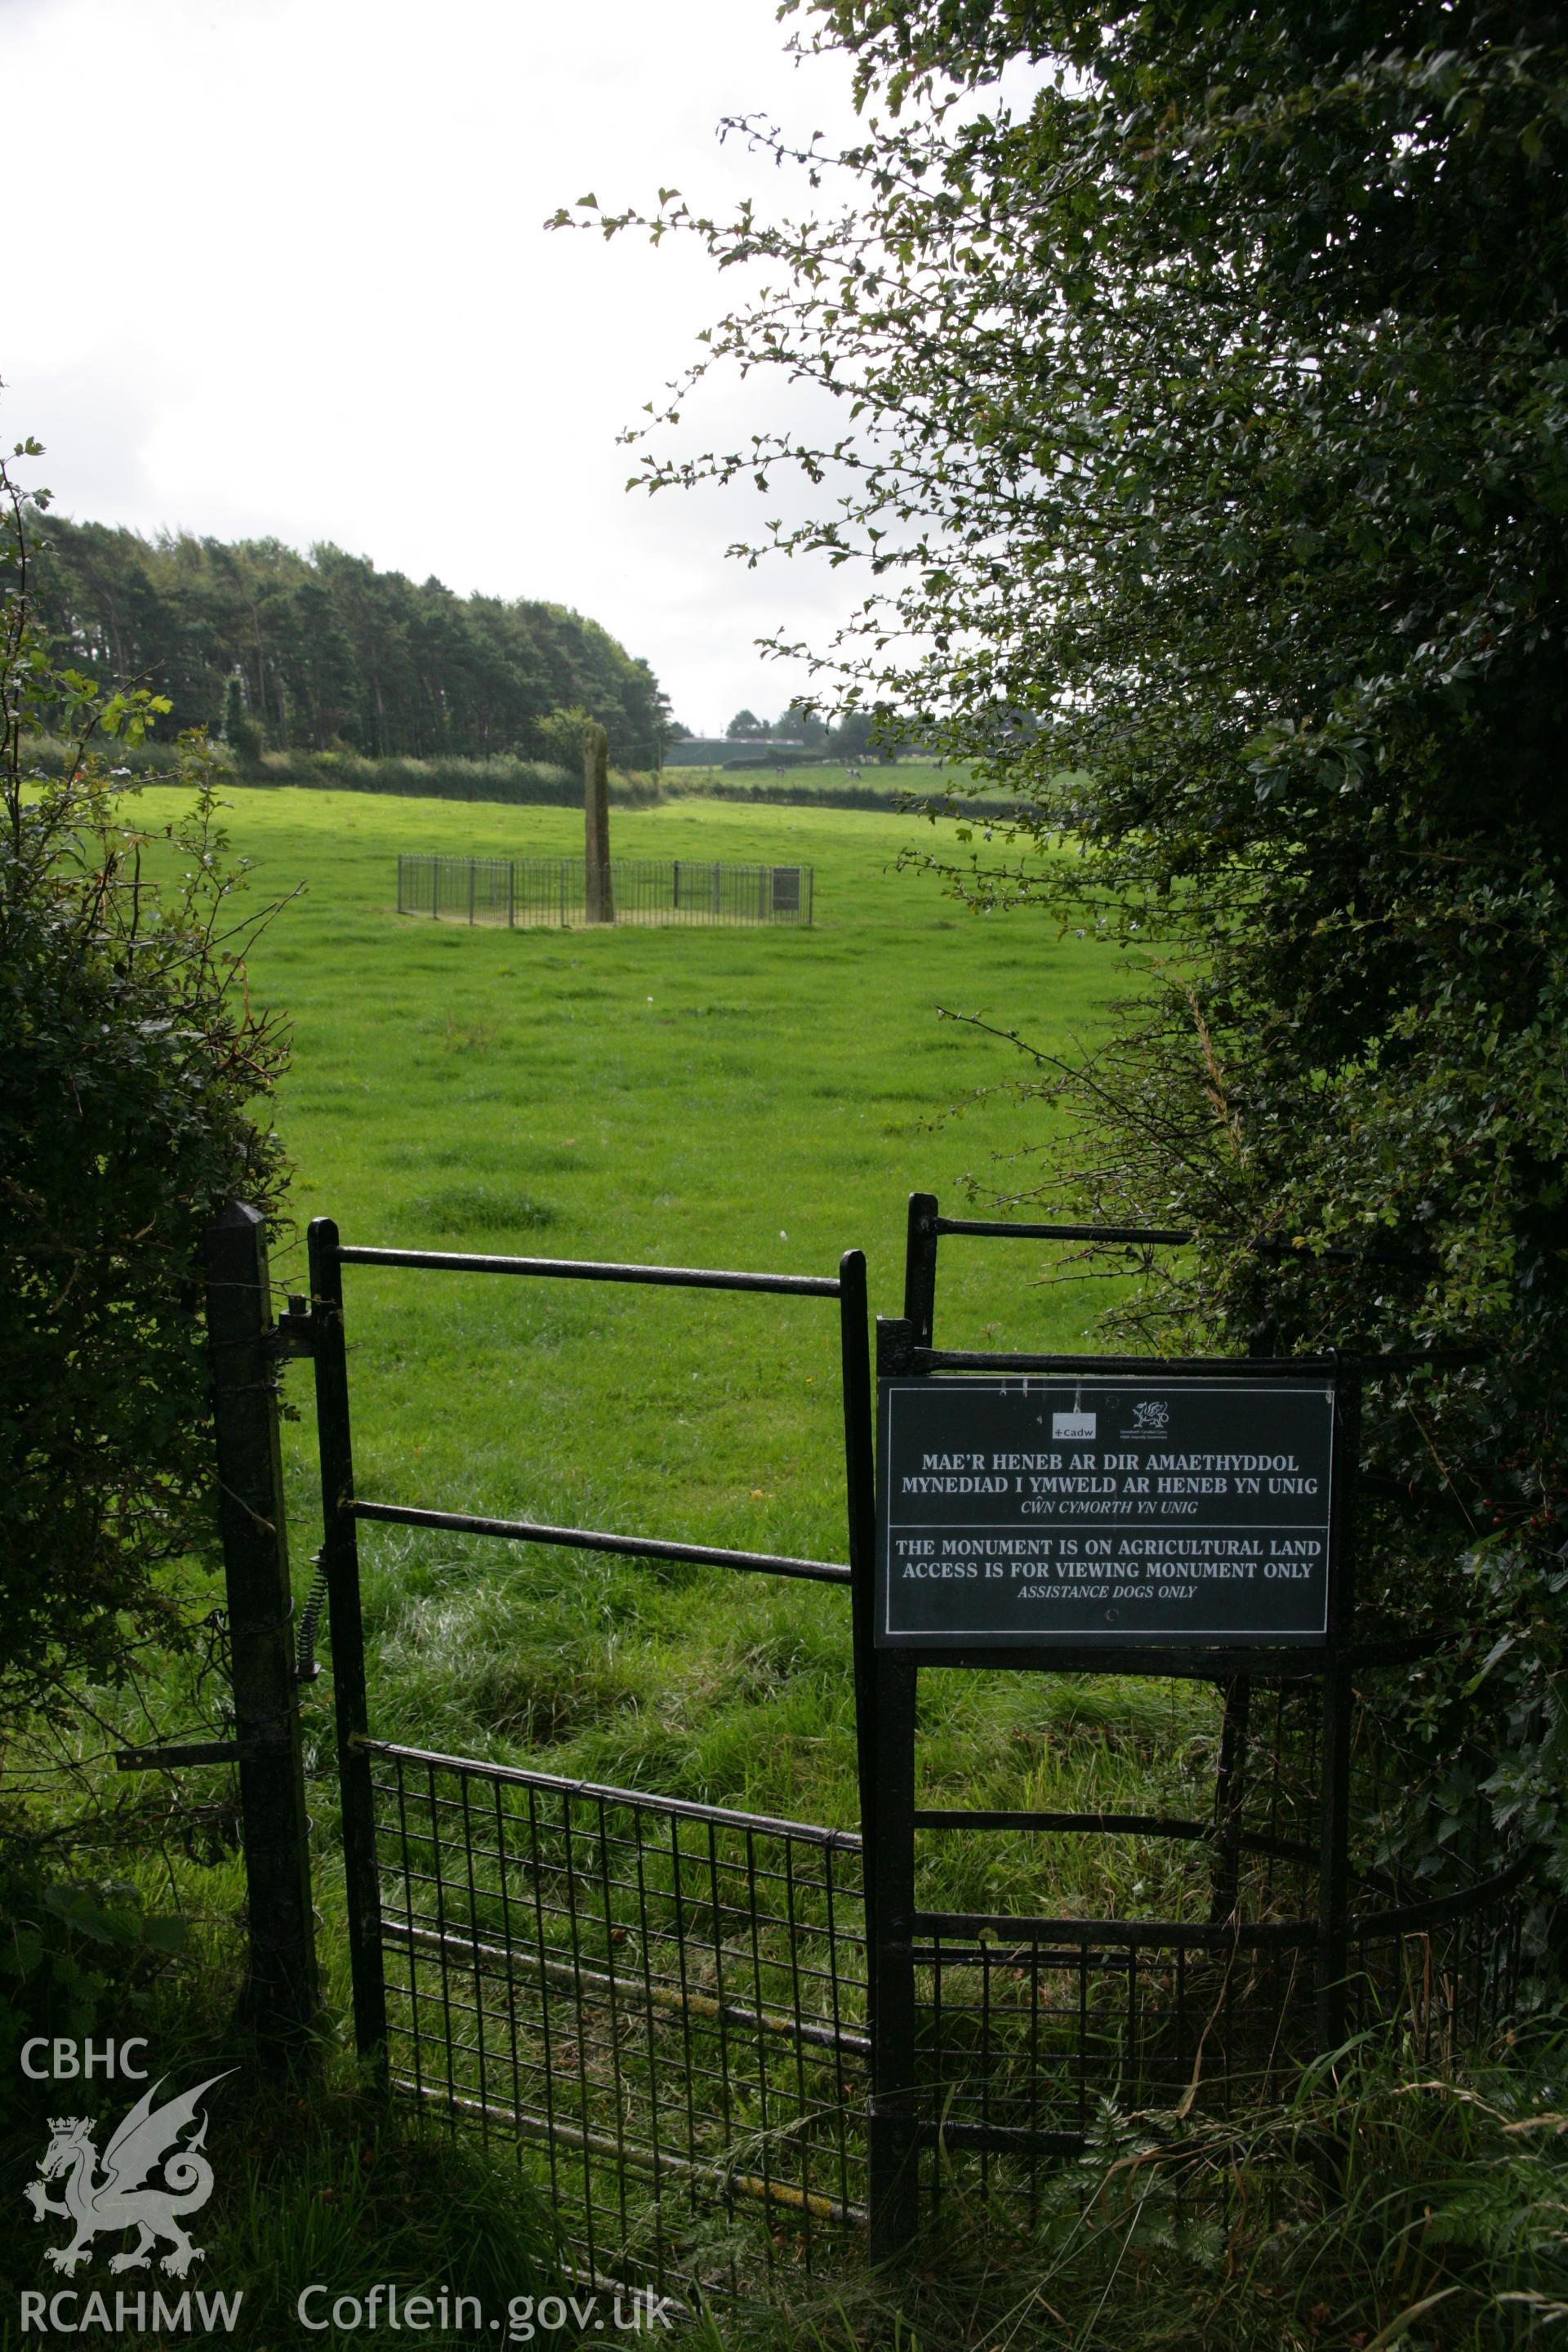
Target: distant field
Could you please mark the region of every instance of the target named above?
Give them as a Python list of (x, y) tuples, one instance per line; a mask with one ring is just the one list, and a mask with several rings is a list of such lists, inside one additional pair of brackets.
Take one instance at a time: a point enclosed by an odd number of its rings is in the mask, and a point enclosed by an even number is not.
[(967, 765), (913, 760), (889, 764), (870, 757), (848, 766), (838, 761), (781, 766), (762, 762), (737, 767), (725, 764), (685, 765), (678, 758), (667, 762), (660, 781), (667, 793), (702, 793), (717, 787), (726, 793), (744, 791), (787, 791), (811, 796), (851, 791), (874, 793), (891, 802), (905, 794), (940, 795), (963, 790), (970, 773)]
[[(1019, 1073), (1010, 1050), (936, 1016), (939, 1005), (980, 1013), (1059, 1045), (1095, 1028), (1112, 962), (1041, 919), (973, 917), (894, 862), (900, 844), (931, 833), (880, 815), (682, 802), (615, 818), (617, 854), (815, 865), (815, 929), (520, 931), (438, 924), (394, 912), (398, 848), (563, 855), (581, 847), (581, 820), (563, 812), (283, 790), (239, 795), (230, 822), (261, 893), (307, 885), (253, 956), (252, 992), (290, 1012), (297, 1044), (278, 1119), (299, 1166), (297, 1215), (332, 1214), (353, 1241), (832, 1273), (845, 1246), (867, 1248), (874, 1310), (900, 1310), (903, 1201), (917, 1187), (953, 1203), (964, 1171), (1005, 1188), (1025, 1183), (1041, 1113), (975, 1093)], [(845, 1556), (834, 1310), (823, 1303), (348, 1269), (357, 1484), (369, 1496), (839, 1558)], [(437, 1747), (536, 1759), (586, 1774), (848, 1822), (855, 1817), (847, 1596), (836, 1591), (365, 1528), (376, 1725)], [(937, 1785), (1012, 1790), (1007, 1802), (1049, 1806), (1072, 1788), (1151, 1796), (1151, 1759), (1179, 1711), (1184, 1774), (1206, 1769), (1209, 1696), (1146, 1684), (1123, 1690), (1130, 1732), (1104, 1740), (1100, 1685), (932, 1676), (927, 1761)], [(1073, 1347), (1088, 1335), (1098, 1286), (1040, 1286), (1046, 1253), (1035, 1245), (949, 1242), (942, 1258), (938, 1331), (951, 1342)], [(298, 1581), (320, 1537), (313, 1467), (303, 1423), (289, 1429)], [(987, 1848), (990, 1874), (1035, 1868), (1023, 1841)], [(1178, 1862), (1168, 1843), (1137, 1863), (1150, 1895)], [(274, 1259), (280, 1286), (305, 1287), (302, 1245)], [(1072, 1843), (1058, 1842), (1054, 1864), (1072, 1901)], [(296, 1370), (289, 1390), (309, 1413), (310, 1373)]]

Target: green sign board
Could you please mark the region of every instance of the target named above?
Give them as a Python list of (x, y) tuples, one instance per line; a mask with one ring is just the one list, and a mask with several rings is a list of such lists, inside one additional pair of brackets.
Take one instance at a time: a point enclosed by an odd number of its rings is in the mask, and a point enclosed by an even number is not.
[(1327, 1642), (1334, 1391), (1324, 1377), (1169, 1376), (989, 1375), (884, 1379), (879, 1388), (878, 1573), (875, 1640), (882, 1647), (1078, 1645), (1108, 1652), (1131, 1645), (1323, 1646)]

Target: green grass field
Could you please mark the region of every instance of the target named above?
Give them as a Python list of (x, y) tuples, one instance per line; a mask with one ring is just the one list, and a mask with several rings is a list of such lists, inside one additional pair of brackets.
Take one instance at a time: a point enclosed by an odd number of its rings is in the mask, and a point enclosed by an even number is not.
[[(966, 1171), (1004, 1191), (1026, 1185), (1041, 1111), (983, 1091), (1020, 1073), (1018, 1056), (937, 1011), (977, 1012), (1059, 1045), (1094, 1030), (1116, 973), (1108, 958), (1039, 920), (974, 917), (895, 859), (930, 829), (867, 814), (683, 803), (616, 818), (616, 854), (814, 864), (815, 929), (518, 931), (396, 916), (396, 851), (570, 854), (582, 838), (572, 814), (283, 790), (237, 795), (229, 827), (261, 898), (305, 884), (251, 958), (252, 992), (290, 1013), (296, 1048), (277, 1118), (298, 1165), (296, 1215), (331, 1214), (348, 1241), (829, 1273), (850, 1244), (868, 1251), (873, 1310), (900, 1311), (905, 1196), (929, 1188), (954, 1205)], [(843, 1559), (845, 1545), (836, 1309), (827, 1302), (347, 1269), (357, 1487), (365, 1496)], [(428, 1744), (847, 1824), (856, 1819), (847, 1594), (795, 1583), (365, 1528), (374, 1727)], [(933, 1783), (1041, 1805), (1089, 1787), (1097, 1804), (1150, 1796), (1156, 1751), (1203, 1779), (1210, 1714), (1207, 1695), (1173, 1698), (1164, 1686), (931, 1675), (925, 1762)], [(1037, 1245), (950, 1241), (942, 1257), (938, 1334), (952, 1343), (1070, 1347), (1086, 1339), (1104, 1286), (1050, 1283)], [(289, 1433), (298, 1580), (320, 1524), (308, 1419)], [(1099, 1908), (1105, 1856), (1057, 1845), (1061, 1900)], [(1142, 1901), (1179, 1864), (1169, 1843), (1127, 1858)], [(989, 1887), (1039, 1863), (998, 1843), (985, 1849)], [(280, 1287), (305, 1288), (303, 1238), (274, 1257)], [(289, 1375), (308, 1418), (310, 1374)], [(141, 806), (156, 819), (169, 796), (149, 790)]]

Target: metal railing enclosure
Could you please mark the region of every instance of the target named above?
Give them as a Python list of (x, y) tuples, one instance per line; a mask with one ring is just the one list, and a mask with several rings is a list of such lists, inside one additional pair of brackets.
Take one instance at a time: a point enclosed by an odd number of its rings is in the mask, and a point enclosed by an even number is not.
[[(621, 924), (721, 926), (760, 925), (809, 928), (813, 922), (814, 869), (810, 865), (749, 865), (710, 861), (623, 858), (611, 860), (610, 881), (615, 921)], [(397, 870), (398, 913), (516, 928), (579, 925), (587, 921), (586, 871), (582, 859), (533, 857), (510, 858), (400, 853)]]

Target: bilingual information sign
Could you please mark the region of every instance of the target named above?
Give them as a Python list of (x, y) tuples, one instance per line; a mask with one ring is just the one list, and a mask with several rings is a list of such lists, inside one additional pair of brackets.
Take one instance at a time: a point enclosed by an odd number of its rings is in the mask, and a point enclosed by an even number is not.
[(1077, 1645), (1096, 1647), (1228, 1644), (1321, 1646), (1327, 1636), (1334, 1391), (1321, 1377), (1160, 1377), (955, 1376), (883, 1380), (879, 1384), (879, 1527), (876, 1642), (885, 1647)]

